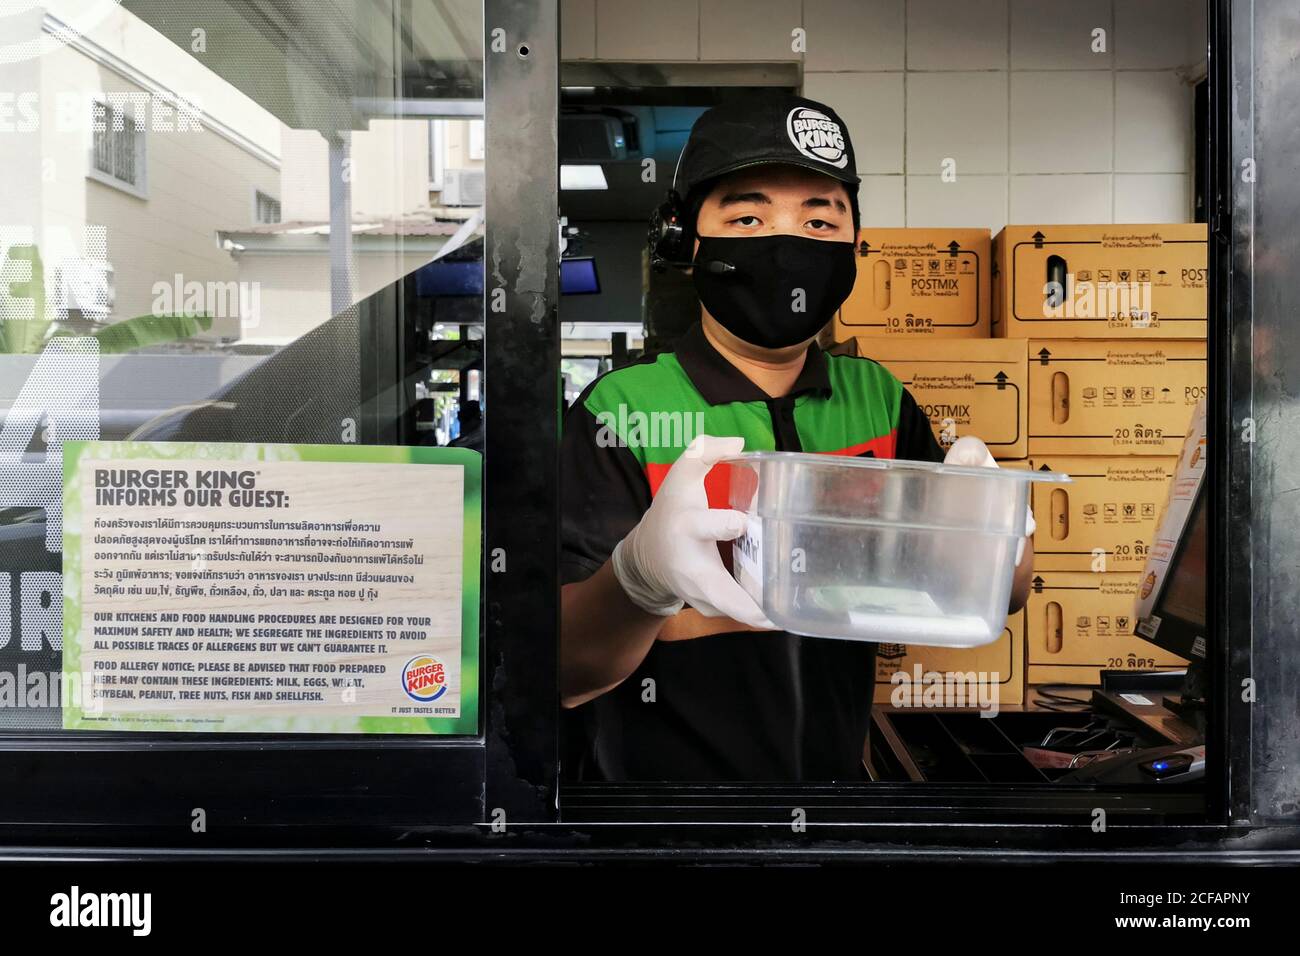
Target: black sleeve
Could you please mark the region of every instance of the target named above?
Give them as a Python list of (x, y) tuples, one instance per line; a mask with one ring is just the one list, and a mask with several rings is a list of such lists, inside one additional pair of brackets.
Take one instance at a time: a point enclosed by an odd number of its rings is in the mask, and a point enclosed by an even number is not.
[(899, 459), (942, 463), (945, 452), (934, 436), (932, 427), (928, 417), (921, 409), (907, 389), (903, 388), (901, 397), (896, 434), (895, 457)]
[(651, 496), (648, 481), (635, 456), (626, 446), (612, 443), (613, 430), (603, 428), (585, 405), (586, 393), (566, 412), (560, 451), (561, 545), (561, 584), (584, 581), (604, 564), (617, 544), (635, 525), (650, 506)]

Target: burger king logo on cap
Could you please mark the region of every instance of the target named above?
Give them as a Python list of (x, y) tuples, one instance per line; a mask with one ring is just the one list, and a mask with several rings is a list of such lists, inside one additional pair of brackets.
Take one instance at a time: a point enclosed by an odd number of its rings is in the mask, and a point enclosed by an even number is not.
[(787, 133), (793, 145), (805, 157), (823, 162), (837, 168), (845, 168), (848, 158), (844, 133), (839, 123), (820, 111), (809, 107), (796, 107), (787, 115)]
[(425, 703), (435, 701), (447, 691), (447, 678), (443, 663), (435, 657), (428, 655), (418, 655), (409, 659), (403, 668), (401, 676), (403, 688), (409, 697), (418, 702)]

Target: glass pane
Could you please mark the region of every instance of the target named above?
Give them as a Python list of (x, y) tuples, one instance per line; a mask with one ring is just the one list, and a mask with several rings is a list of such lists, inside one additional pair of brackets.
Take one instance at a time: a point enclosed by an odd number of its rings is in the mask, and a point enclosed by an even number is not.
[[(1084, 3), (1005, 3), (991, 20), (964, 3), (898, 2), (892, 33), (870, 16), (828, 16), (825, 4), (776, 3), (736, 36), (716, 23), (636, 17), (603, 5), (595, 23), (562, 31), (559, 141), (565, 398), (561, 560), (566, 602), (559, 664), (573, 746), (562, 767), (572, 781), (866, 781), (874, 747), (895, 781), (921, 763), (902, 728), (941, 725), (908, 709), (1018, 711), (1006, 727), (1010, 772), (1056, 782), (1072, 761), (1028, 763), (1062, 705), (1088, 709), (1116, 670), (1150, 692), (1197, 655), (1192, 619), (1187, 644), (1135, 629), (1135, 603), (1154, 573), (1146, 566), (1189, 423), (1205, 389), (1207, 312), (1203, 110), (1195, 104), (1207, 71), (1205, 5), (1115, 4), (1113, 25), (1082, 24)], [(722, 596), (728, 572), (748, 588), (732, 588), (730, 620), (694, 573), (645, 600), (614, 551), (661, 497), (661, 482), (700, 433), (742, 438), (745, 450), (942, 461), (958, 445), (983, 449), (1001, 469), (1073, 472), (1073, 486), (1033, 493), (1034, 548), (1009, 538), (1002, 571), (970, 558), (937, 578), (902, 535), (846, 561), (843, 549), (805, 546), (752, 509), (748, 531), (709, 560)], [(944, 632), (960, 602), (945, 586), (958, 578), (1002, 606), (989, 610), (984, 643), (952, 641)], [(590, 629), (595, 599), (617, 577), (647, 611), (679, 610), (661, 625), (612, 619)], [(808, 267), (761, 250), (795, 248), (846, 261), (842, 290), (817, 307), (803, 293), (831, 286)], [(813, 619), (825, 610), (843, 619), (891, 619), (883, 640), (844, 641)], [(724, 465), (699, 478), (712, 507), (736, 507), (747, 499)], [(961, 757), (924, 769), (928, 781), (994, 780), (997, 771)], [(843, 571), (847, 603), (824, 604), (812, 567)], [(852, 512), (869, 524), (880, 518), (879, 503), (857, 494)], [(675, 551), (665, 546), (653, 567), (658, 585), (668, 581)], [(785, 628), (750, 639), (758, 609)], [(1109, 696), (1127, 733), (1135, 722), (1130, 700)], [(1084, 746), (1118, 749), (1128, 738), (1079, 737)], [(1097, 119), (1064, 129), (1052, 113), (1063, 103), (1070, 116)], [(841, 383), (876, 374), (889, 391)], [(786, 597), (808, 617), (780, 619)], [(1197, 718), (1189, 705), (1177, 720), (1179, 734)], [(587, 390), (595, 355), (605, 376)], [(807, 219), (808, 207), (843, 213)]]
[[(116, 4), (52, 1), (0, 19), (0, 93), (8, 103), (0, 185), (0, 701), (0, 731), (64, 728), (63, 622), (63, 445), (70, 440), (163, 443), (154, 452), (269, 460), (265, 444), (482, 448), (482, 257), (484, 177), (481, 3), (338, 5), (285, 0), (272, 7), (176, 0)], [(171, 555), (137, 541), (136, 573), (177, 575), (208, 560), (206, 552), (173, 543)], [(452, 660), (460, 718), (477, 713), (477, 633), (458, 661)], [(303, 731), (377, 729), (351, 718), (315, 723), (309, 706), (275, 708), (281, 730)], [(479, 511), (468, 484), (446, 490), (475, 542)], [(356, 612), (367, 589), (330, 591), (331, 612)], [(476, 720), (448, 721), (427, 732), (476, 733)], [(328, 693), (367, 682), (328, 670)], [(342, 657), (295, 651), (288, 657), (333, 667)], [(330, 630), (322, 614), (315, 633), (293, 631), (304, 644)], [(415, 653), (410, 670), (427, 678), (435, 668)], [(392, 454), (390, 461), (425, 461), (421, 454)], [(403, 685), (413, 702), (430, 698)], [(245, 665), (258, 656), (225, 655)]]

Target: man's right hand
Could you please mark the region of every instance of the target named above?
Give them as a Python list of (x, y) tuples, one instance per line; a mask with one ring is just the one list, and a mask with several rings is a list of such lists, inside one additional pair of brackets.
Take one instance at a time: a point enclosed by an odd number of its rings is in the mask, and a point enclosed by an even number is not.
[(667, 616), (680, 611), (685, 601), (706, 617), (726, 616), (754, 627), (775, 628), (746, 591), (726, 572), (715, 542), (736, 539), (745, 529), (746, 515), (733, 509), (709, 509), (704, 480), (716, 462), (743, 452), (743, 439), (698, 435), (675, 462), (641, 520), (616, 547), (610, 559), (614, 575), (632, 603), (652, 615)]

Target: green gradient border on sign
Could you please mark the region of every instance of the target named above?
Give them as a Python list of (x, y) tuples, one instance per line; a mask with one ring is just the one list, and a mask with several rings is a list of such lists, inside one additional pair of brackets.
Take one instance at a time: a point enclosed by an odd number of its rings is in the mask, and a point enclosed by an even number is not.
[[(479, 731), (479, 667), (481, 591), (482, 455), (475, 450), (460, 448), (307, 444), (98, 441), (64, 441), (63, 446), (63, 676), (65, 688), (80, 672), (82, 518), (79, 479), (82, 460), (135, 459), (149, 460), (288, 461), (457, 465), (463, 468), (462, 615), (460, 664), (461, 714), (457, 717), (229, 717), (216, 724), (188, 726), (145, 715), (113, 715), (109, 720), (84, 714), (79, 699), (64, 702), (63, 729), (148, 732), (477, 735)], [(427, 500), (414, 505), (432, 508), (435, 503)]]

